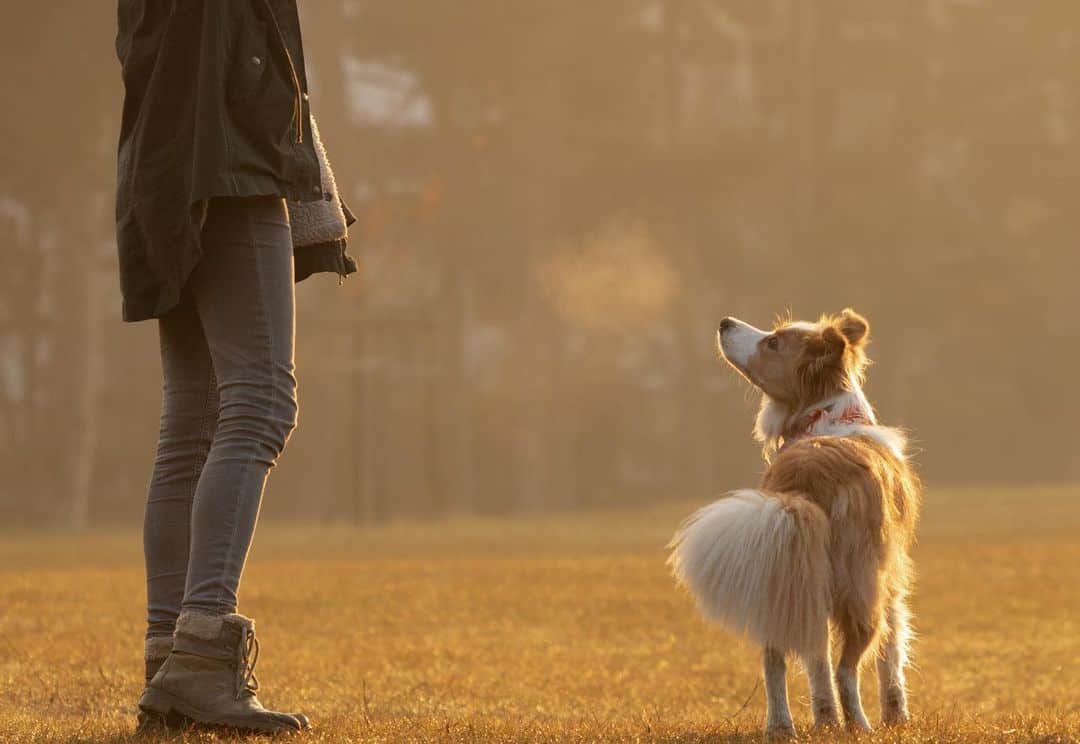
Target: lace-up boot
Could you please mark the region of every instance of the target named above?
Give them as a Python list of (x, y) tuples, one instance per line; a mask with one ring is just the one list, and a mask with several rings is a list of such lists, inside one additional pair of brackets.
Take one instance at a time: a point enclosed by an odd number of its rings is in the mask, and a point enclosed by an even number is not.
[[(144, 652), (145, 672), (145, 684), (148, 685), (172, 650), (173, 636), (148, 637), (145, 642)], [(140, 709), (138, 715), (136, 734), (141, 735), (157, 734), (163, 729), (179, 728), (184, 722), (182, 716), (172, 714), (167, 717), (157, 714), (150, 714)]]
[(259, 651), (253, 620), (237, 614), (215, 615), (186, 611), (178, 618), (173, 649), (149, 683), (138, 704), (143, 713), (168, 720), (170, 716), (181, 715), (197, 723), (271, 733), (285, 733), (306, 728), (306, 717), (266, 710), (255, 696), (259, 686), (254, 671)]

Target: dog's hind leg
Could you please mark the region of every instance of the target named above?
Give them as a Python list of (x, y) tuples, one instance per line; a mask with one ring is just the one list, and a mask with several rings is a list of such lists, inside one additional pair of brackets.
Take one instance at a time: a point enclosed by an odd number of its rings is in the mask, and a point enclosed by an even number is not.
[(859, 688), (859, 669), (861, 660), (874, 637), (874, 633), (864, 628), (849, 628), (842, 628), (843, 642), (840, 659), (836, 671), (836, 680), (841, 706), (843, 710), (847, 726), (854, 730), (871, 731), (870, 726), (862, 707)]
[(907, 649), (910, 636), (910, 618), (906, 603), (902, 597), (897, 597), (891, 603), (885, 613), (885, 634), (877, 662), (877, 668), (879, 679), (882, 722), (887, 725), (901, 724), (909, 720), (905, 682), (905, 667), (907, 663)]
[(804, 657), (803, 661), (809, 679), (814, 720), (814, 727), (836, 726), (839, 721), (836, 697), (833, 683), (828, 640), (828, 626), (821, 630), (824, 637), (823, 652), (810, 656)]
[(788, 702), (786, 682), (786, 664), (784, 654), (776, 649), (765, 647), (763, 655), (764, 674), (767, 699), (767, 717), (766, 736), (770, 739), (782, 739), (793, 738), (795, 734)]

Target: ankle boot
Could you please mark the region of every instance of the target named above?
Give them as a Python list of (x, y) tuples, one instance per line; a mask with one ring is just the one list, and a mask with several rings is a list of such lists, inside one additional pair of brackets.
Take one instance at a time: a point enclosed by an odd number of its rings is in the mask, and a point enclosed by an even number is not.
[(259, 685), (253, 671), (259, 654), (253, 620), (237, 614), (219, 616), (184, 610), (177, 621), (175, 639), (172, 650), (149, 683), (139, 702), (140, 709), (150, 716), (167, 717), (171, 714), (183, 716), (197, 723), (273, 733), (295, 731), (306, 727), (307, 719), (265, 709), (255, 695)]
[[(168, 636), (146, 638), (144, 650), (145, 674), (145, 682), (147, 687), (173, 648), (173, 636)], [(140, 708), (138, 712), (136, 735), (147, 735), (159, 733), (164, 729), (176, 729), (182, 727), (185, 723), (184, 717), (174, 714), (164, 716), (157, 714), (150, 714)]]
[[(157, 713), (151, 714), (139, 708), (138, 712), (136, 734), (138, 736), (161, 734), (167, 731), (175, 731), (192, 726), (193, 722), (175, 711), (163, 716)], [(147, 638), (145, 646), (145, 682), (147, 687), (172, 650), (174, 640), (172, 636)], [(310, 725), (308, 718), (302, 713), (288, 713), (300, 723), (302, 729), (308, 729)]]

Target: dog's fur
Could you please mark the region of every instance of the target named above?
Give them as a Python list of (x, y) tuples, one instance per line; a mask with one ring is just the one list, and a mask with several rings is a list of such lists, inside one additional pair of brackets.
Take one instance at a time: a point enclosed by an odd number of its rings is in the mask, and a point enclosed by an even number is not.
[(769, 464), (758, 489), (737, 491), (698, 511), (683, 524), (671, 543), (670, 563), (679, 582), (690, 589), (705, 617), (744, 633), (763, 646), (768, 706), (768, 733), (783, 737), (794, 733), (786, 696), (785, 655), (792, 651), (802, 658), (810, 678), (815, 726), (838, 723), (829, 649), (830, 626), (840, 651), (835, 677), (846, 722), (851, 728), (870, 729), (857, 694), (859, 665), (869, 655), (877, 654), (883, 722), (900, 723), (908, 719), (904, 675), (910, 631), (906, 600), (913, 576), (909, 555), (921, 497), (920, 483), (908, 461), (904, 433), (879, 425), (861, 389), (868, 360), (865, 351), (870, 329), (865, 319), (849, 309), (838, 316), (824, 316), (816, 323), (782, 321), (771, 334), (734, 319), (725, 319), (718, 334), (721, 353), (727, 362), (764, 394), (755, 429)]

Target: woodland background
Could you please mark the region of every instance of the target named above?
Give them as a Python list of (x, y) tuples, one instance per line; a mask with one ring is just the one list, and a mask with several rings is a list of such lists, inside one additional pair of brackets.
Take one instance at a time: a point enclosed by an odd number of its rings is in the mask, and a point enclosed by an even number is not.
[[(729, 313), (761, 326), (788, 309), (803, 319), (851, 305), (869, 317), (875, 338), (868, 393), (886, 422), (912, 428), (927, 481), (951, 484), (1075, 482), (1080, 479), (1077, 295), (1080, 144), (1080, 9), (1065, 0), (885, 0), (869, 3), (852, 0), (310, 0), (300, 2), (313, 105), (347, 200), (359, 216), (350, 241), (362, 270), (341, 285), (320, 275), (297, 286), (301, 422), (270, 482), (263, 509), (269, 518), (366, 523), (458, 513), (533, 512), (700, 497), (751, 483), (762, 466), (749, 434), (754, 401), (714, 357), (714, 328)], [(122, 93), (114, 47), (115, 3), (8, 3), (0, 34), (0, 86), (7, 92), (0, 136), (0, 524), (87, 525), (140, 520), (156, 439), (161, 384), (155, 325), (121, 323), (112, 215), (116, 140)]]

